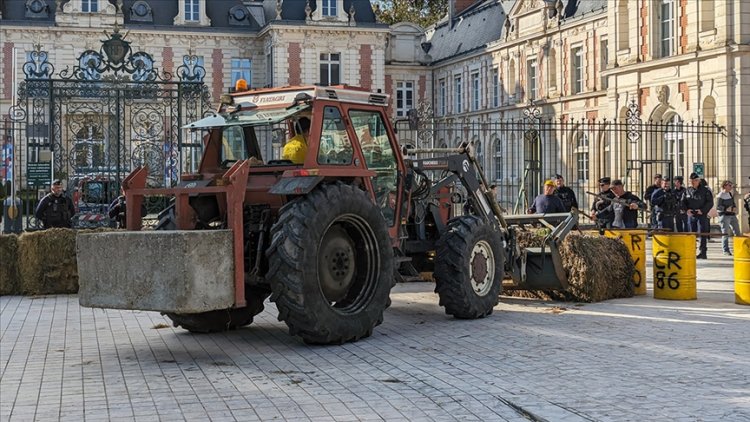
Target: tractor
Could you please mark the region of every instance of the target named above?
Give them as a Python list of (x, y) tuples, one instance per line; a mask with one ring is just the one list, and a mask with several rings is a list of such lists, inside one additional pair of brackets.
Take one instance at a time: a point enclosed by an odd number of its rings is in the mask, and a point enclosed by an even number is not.
[[(540, 216), (505, 216), (488, 187), (471, 142), (452, 148), (427, 150), (401, 147), (388, 114), (389, 95), (347, 86), (305, 86), (253, 90), (222, 95), (218, 111), (184, 128), (203, 133), (203, 155), (197, 173), (182, 174), (176, 186), (164, 188), (147, 187), (148, 168), (138, 167), (123, 180), (127, 211), (126, 230), (78, 235), (79, 302), (86, 307), (160, 311), (176, 325), (193, 332), (215, 332), (246, 326), (263, 310), (266, 298), (276, 303), (279, 319), (287, 324), (290, 333), (311, 344), (340, 344), (370, 336), (390, 304), (390, 291), (397, 281), (409, 281), (431, 271), (439, 299), (446, 313), (460, 319), (477, 319), (491, 314), (503, 287), (519, 289), (565, 289), (567, 282), (558, 247), (563, 237), (577, 224), (577, 213), (557, 215), (563, 221), (552, 229), (541, 248), (520, 248), (515, 239), (518, 225)], [(303, 132), (300, 122), (305, 117), (310, 124), (304, 163), (277, 158), (285, 140)], [(169, 197), (170, 205), (160, 213), (154, 230), (142, 230), (140, 208), (146, 196)]]

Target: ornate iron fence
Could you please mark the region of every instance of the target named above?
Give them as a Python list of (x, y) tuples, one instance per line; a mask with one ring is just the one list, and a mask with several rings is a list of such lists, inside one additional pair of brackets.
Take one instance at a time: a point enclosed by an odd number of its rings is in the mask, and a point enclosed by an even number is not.
[(535, 196), (540, 193), (543, 181), (560, 173), (575, 192), (581, 209), (589, 209), (592, 199), (585, 192), (598, 192), (598, 180), (604, 176), (623, 180), (626, 188), (640, 197), (651, 182), (653, 175), (659, 173), (666, 176), (687, 176), (694, 171), (704, 170), (703, 176), (715, 192), (723, 179), (730, 176), (729, 147), (725, 129), (711, 122), (684, 122), (676, 118), (658, 122), (640, 120), (637, 105), (632, 104), (627, 120), (563, 120), (543, 115), (532, 105), (524, 111), (524, 118), (476, 122), (460, 122), (443, 119), (420, 118), (417, 129), (409, 129), (409, 121), (398, 121), (397, 126), (400, 142), (421, 147), (442, 147), (455, 146), (464, 141), (475, 142), (480, 162), (488, 179), (497, 185), (499, 200), (502, 206), (516, 213), (523, 213)]
[[(16, 102), (8, 118), (2, 122), (2, 131), (14, 154), (5, 169), (14, 179), (14, 195), (21, 199), (26, 227), (35, 228), (40, 224), (32, 217), (35, 204), (53, 179), (62, 179), (77, 208), (74, 226), (81, 227), (109, 224), (106, 207), (119, 193), (121, 181), (135, 167), (145, 164), (149, 169), (149, 184), (153, 186), (168, 186), (176, 183), (181, 171), (195, 170), (203, 150), (199, 135), (190, 135), (182, 128), (186, 123), (201, 118), (210, 106), (210, 94), (203, 82), (205, 72), (195, 56), (187, 55), (176, 71), (177, 80), (168, 72), (158, 71), (149, 53), (133, 51), (116, 29), (99, 51), (87, 50), (80, 54), (75, 65), (67, 67), (56, 75), (47, 53), (38, 45), (29, 54), (23, 68), (26, 79), (20, 84)], [(165, 205), (157, 200), (149, 205), (149, 211), (156, 212)], [(51, 174), (33, 174), (51, 167)]]

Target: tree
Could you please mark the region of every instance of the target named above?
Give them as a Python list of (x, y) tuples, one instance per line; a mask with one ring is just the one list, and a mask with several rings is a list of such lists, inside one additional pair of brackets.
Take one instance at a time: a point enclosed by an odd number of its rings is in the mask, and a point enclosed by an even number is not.
[(373, 3), (375, 14), (379, 22), (385, 23), (389, 25), (400, 22), (408, 22), (415, 23), (425, 28), (437, 22), (447, 14), (448, 0), (375, 0)]

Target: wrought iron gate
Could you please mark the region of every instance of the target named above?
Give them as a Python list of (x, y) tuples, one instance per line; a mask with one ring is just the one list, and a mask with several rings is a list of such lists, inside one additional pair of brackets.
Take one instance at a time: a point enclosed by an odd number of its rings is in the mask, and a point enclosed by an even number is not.
[[(135, 167), (146, 164), (149, 169), (149, 185), (154, 186), (169, 186), (176, 183), (181, 171), (194, 170), (198, 164), (202, 147), (200, 139), (186, 138), (182, 125), (202, 117), (210, 106), (210, 95), (203, 81), (206, 72), (195, 55), (186, 55), (176, 73), (177, 81), (170, 72), (158, 71), (150, 54), (141, 51), (134, 52), (117, 30), (103, 43), (100, 51), (87, 50), (80, 54), (75, 65), (67, 67), (55, 75), (47, 53), (37, 44), (23, 67), (25, 80), (20, 86), (16, 103), (4, 129), (14, 148), (12, 169), (15, 188), (13, 194), (21, 200), (26, 228), (36, 228), (39, 224), (33, 217), (34, 204), (53, 179), (61, 179), (77, 208), (74, 227), (84, 227), (110, 224), (105, 212), (108, 205), (119, 193), (121, 181)], [(45, 162), (52, 170), (48, 177), (32, 173), (45, 168)], [(157, 201), (149, 204), (149, 211), (158, 211), (163, 205)]]

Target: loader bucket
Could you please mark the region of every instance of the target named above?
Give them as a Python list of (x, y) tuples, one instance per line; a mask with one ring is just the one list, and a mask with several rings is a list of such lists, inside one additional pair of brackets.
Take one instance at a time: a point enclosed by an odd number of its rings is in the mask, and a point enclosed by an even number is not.
[(86, 307), (157, 311), (175, 313), (197, 313), (232, 307), (235, 301), (232, 231), (228, 230), (196, 230), (192, 231), (154, 231), (110, 232), (83, 234), (77, 236), (77, 261), (79, 277), (79, 305)]
[[(565, 236), (576, 226), (578, 219), (578, 211), (574, 208), (570, 213), (560, 214), (506, 216), (505, 218), (510, 224), (519, 225), (537, 221), (552, 229), (551, 233), (545, 238), (542, 247), (518, 248), (513, 241), (513, 251), (514, 257), (512, 261), (511, 276), (512, 282), (503, 284), (505, 290), (566, 290), (568, 286), (567, 274), (563, 265), (559, 247)], [(548, 220), (561, 221), (557, 226), (552, 226)], [(511, 230), (510, 234), (514, 237), (515, 230)]]
[(521, 275), (513, 286), (503, 286), (510, 290), (564, 290), (568, 288), (567, 276), (562, 264), (562, 260), (559, 251), (555, 245), (550, 247), (550, 242), (544, 247), (539, 247), (525, 248), (522, 253)]

